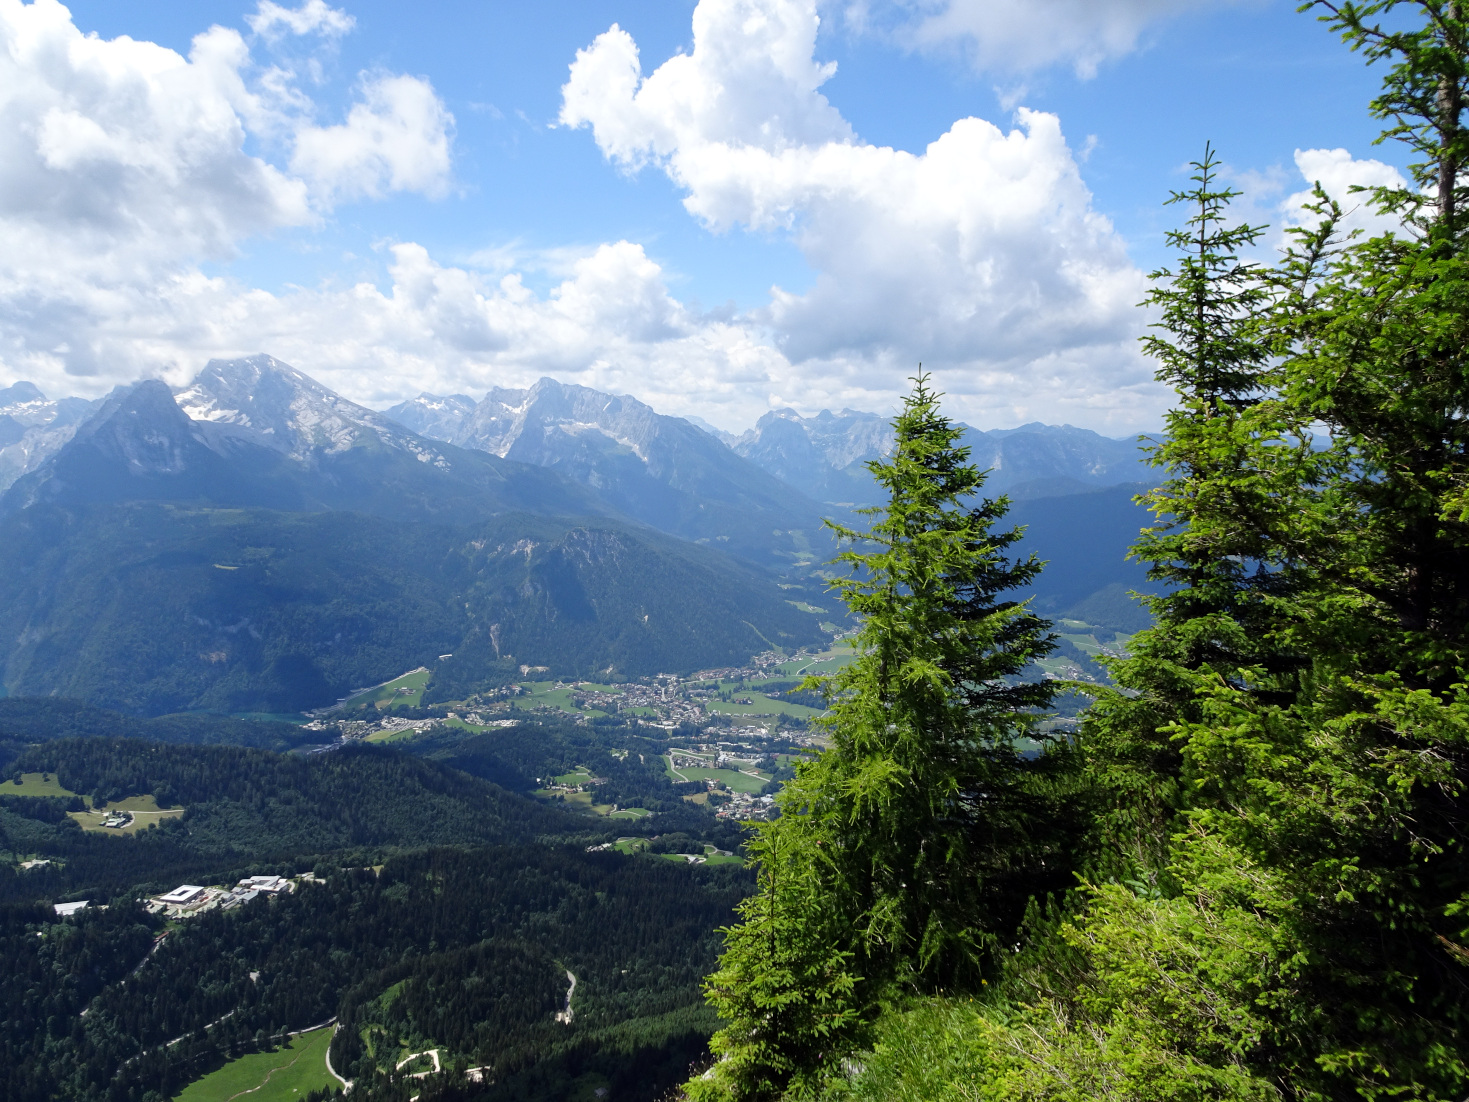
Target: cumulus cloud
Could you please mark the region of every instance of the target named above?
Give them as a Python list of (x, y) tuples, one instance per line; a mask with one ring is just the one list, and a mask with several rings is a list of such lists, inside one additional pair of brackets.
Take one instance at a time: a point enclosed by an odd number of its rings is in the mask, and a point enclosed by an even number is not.
[(267, 38), (275, 38), (287, 33), (299, 36), (317, 34), (330, 38), (339, 37), (351, 31), (355, 25), (355, 19), (343, 10), (332, 8), (322, 0), (307, 0), (297, 9), (288, 9), (269, 0), (261, 0), (254, 15), (247, 17), (246, 21), (255, 33)]
[(632, 171), (656, 165), (685, 191), (685, 207), (713, 231), (739, 226), (792, 233), (818, 277), (801, 293), (776, 288), (760, 318), (806, 381), (838, 375), (853, 387), (890, 387), (919, 360), (942, 369), (946, 387), (1012, 416), (1056, 414), (1057, 402), (1091, 419), (1111, 405), (1119, 418), (1149, 386), (1151, 373), (1134, 349), (1143, 281), (1109, 222), (1096, 212), (1056, 116), (1022, 109), (1008, 132), (983, 119), (962, 119), (919, 154), (863, 143), (819, 90), (834, 70), (814, 60), (819, 21), (814, 0), (702, 0), (694, 14), (694, 49), (669, 59), (645, 77), (633, 38), (615, 25), (577, 55), (563, 92), (562, 124), (589, 127), (606, 157)]
[[(228, 260), (247, 237), (318, 222), (341, 199), (393, 191), (442, 192), (448, 176), (451, 118), (425, 81), (384, 74), (367, 80), (342, 126), (318, 126), (315, 105), (280, 66), (258, 66), (239, 31), (215, 26), (194, 38), (187, 56), (148, 42), (83, 35), (57, 0), (0, 0), (0, 318), (0, 353), (10, 374), (116, 375), (156, 369), (157, 348), (183, 338), (195, 323), (171, 308), (204, 282), (196, 266), (202, 260)], [(256, 19), (302, 33), (338, 34), (351, 24), (347, 16), (313, 0), (295, 10), (262, 3)], [(251, 150), (253, 144), (295, 150), (286, 168)]]
[[(1409, 183), (1397, 168), (1374, 159), (1356, 159), (1344, 148), (1295, 150), (1294, 160), (1298, 170), (1308, 185), (1319, 183), (1325, 192), (1340, 205), (1345, 213), (1341, 228), (1347, 232), (1357, 230), (1367, 237), (1399, 229), (1402, 224), (1396, 217), (1379, 213), (1372, 207), (1369, 195), (1353, 191), (1353, 187), (1372, 188), (1378, 187), (1407, 188)], [(1316, 217), (1303, 208), (1314, 200), (1311, 186), (1286, 197), (1280, 206), (1287, 226), (1300, 226)]]
[(846, 6), (847, 20), (860, 27), (881, 26), (900, 42), (917, 49), (956, 48), (962, 50), (978, 70), (1018, 75), (1058, 64), (1070, 65), (1080, 78), (1091, 78), (1102, 63), (1134, 52), (1150, 27), (1188, 12), (1244, 2), (1249, 0), (880, 0), (870, 3), (860, 1)]
[(314, 192), (331, 200), (346, 198), (379, 198), (390, 191), (413, 191), (435, 196), (445, 193), (450, 175), (451, 116), (426, 80), (402, 75), (379, 75), (362, 82), (362, 100), (352, 107), (344, 124), (323, 127), (303, 126), (297, 130), (291, 170), (311, 183)]
[[(864, 144), (821, 90), (833, 71), (818, 59), (815, 0), (702, 0), (694, 12), (694, 49), (644, 73), (634, 40), (615, 26), (578, 54), (565, 89), (562, 122), (589, 128), (607, 158), (627, 171), (663, 171), (683, 190), (688, 211), (713, 231), (790, 234), (817, 273), (809, 288), (776, 288), (752, 315), (702, 314), (675, 298), (663, 267), (636, 242), (616, 241), (557, 256), (553, 288), (538, 294), (504, 256), (487, 271), (451, 266), (410, 241), (388, 247), (386, 282), (266, 292), (200, 269), (204, 258), (229, 258), (243, 239), (321, 220), (340, 202), (404, 189), (438, 194), (449, 180), (453, 120), (423, 79), (392, 74), (364, 75), (343, 121), (327, 120), (284, 63), (258, 64), (240, 32), (214, 27), (196, 38), (187, 57), (148, 43), (83, 36), (56, 0), (0, 0), (0, 192), (0, 372), (60, 393), (76, 389), (65, 376), (93, 375), (89, 393), (146, 373), (181, 382), (212, 356), (271, 351), (353, 398), (382, 405), (423, 390), (472, 392), (554, 375), (739, 428), (771, 406), (887, 408), (921, 359), (968, 420), (985, 425), (1065, 420), (1119, 433), (1151, 425), (1164, 400), (1135, 348), (1142, 283), (1111, 227), (1095, 210), (1057, 118), (1022, 110), (1006, 128), (981, 119), (962, 119), (921, 151)], [(259, 34), (331, 36), (321, 5), (258, 9)]]

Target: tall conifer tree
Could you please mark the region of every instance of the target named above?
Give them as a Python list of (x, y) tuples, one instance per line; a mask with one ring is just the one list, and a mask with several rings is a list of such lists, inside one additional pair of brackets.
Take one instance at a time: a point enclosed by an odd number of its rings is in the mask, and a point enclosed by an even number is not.
[(809, 683), (827, 694), (829, 749), (799, 772), (778, 799), (782, 818), (761, 828), (751, 847), (761, 891), (744, 905), (708, 994), (727, 1024), (712, 1045), (723, 1060), (689, 1088), (693, 1097), (771, 1098), (808, 1093), (861, 1038), (880, 1001), (898, 991), (978, 987), (997, 938), (1013, 934), (1033, 893), (1064, 888), (1068, 870), (1056, 858), (1065, 817), (1047, 797), (1046, 780), (1054, 761), (1023, 757), (1020, 742), (1053, 695), (1052, 683), (1019, 676), (1051, 647), (1047, 623), (1010, 595), (1037, 575), (1040, 563), (1008, 557), (1019, 531), (994, 531), (1009, 502), (979, 498), (984, 477), (958, 442), (962, 429), (944, 416), (925, 376), (918, 377), (896, 421), (894, 453), (869, 465), (889, 499), (868, 531), (832, 526), (855, 546), (839, 556), (850, 572), (832, 583), (860, 622), (854, 661), (834, 677)]

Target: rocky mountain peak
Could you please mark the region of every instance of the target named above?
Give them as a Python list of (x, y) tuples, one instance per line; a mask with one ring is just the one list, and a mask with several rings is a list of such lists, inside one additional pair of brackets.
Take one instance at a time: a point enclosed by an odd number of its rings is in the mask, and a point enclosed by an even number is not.
[(124, 464), (132, 474), (176, 474), (186, 467), (188, 453), (204, 444), (193, 424), (176, 403), (168, 386), (159, 380), (146, 380), (110, 396), (96, 414), (77, 431), (76, 440), (90, 443), (99, 453)]
[(231, 426), (248, 434), (255, 442), (264, 443), (296, 459), (304, 459), (318, 449), (329, 454), (341, 452), (367, 439), (414, 452), (421, 459), (439, 464), (448, 462), (437, 450), (425, 447), (414, 434), (406, 432), (390, 418), (347, 400), (290, 365), (264, 353), (239, 359), (210, 361), (188, 386), (179, 389), (176, 396), (179, 406), (193, 420)]
[(43, 392), (32, 383), (25, 381), (19, 381), (8, 387), (0, 390), (0, 412), (7, 412), (10, 407), (34, 403), (45, 403), (47, 399)]

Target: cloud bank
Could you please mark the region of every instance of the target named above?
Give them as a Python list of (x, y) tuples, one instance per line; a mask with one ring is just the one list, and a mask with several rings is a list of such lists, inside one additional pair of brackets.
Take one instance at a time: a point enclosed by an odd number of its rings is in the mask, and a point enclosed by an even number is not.
[(993, 74), (1017, 76), (1055, 65), (1068, 65), (1083, 79), (1093, 78), (1101, 64), (1136, 51), (1150, 28), (1187, 13), (1241, 3), (1249, 0), (872, 0), (861, 0), (846, 7), (847, 20), (864, 29), (875, 23), (885, 26), (893, 38), (911, 48), (925, 50), (958, 48), (976, 69)]
[[(147, 42), (84, 35), (56, 0), (0, 0), (0, 379), (31, 378), (53, 394), (92, 393), (149, 373), (180, 383), (211, 357), (269, 351), (355, 399), (382, 406), (421, 390), (475, 393), (548, 375), (646, 399), (659, 408), (741, 428), (772, 406), (889, 408), (921, 360), (964, 418), (983, 426), (1062, 420), (1120, 434), (1153, 426), (1167, 399), (1136, 347), (1144, 283), (1108, 220), (1096, 211), (1057, 117), (1023, 109), (1005, 124), (961, 118), (920, 151), (864, 143), (822, 91), (833, 70), (818, 58), (816, 0), (701, 0), (693, 15), (693, 49), (645, 70), (635, 41), (616, 24), (575, 55), (563, 91), (560, 123), (581, 129), (618, 171), (664, 173), (681, 192), (686, 210), (711, 232), (789, 236), (816, 275), (806, 288), (774, 287), (760, 308), (738, 316), (700, 313), (670, 293), (670, 275), (640, 242), (610, 241), (575, 252), (549, 291), (534, 293), (514, 264), (454, 265), (408, 240), (383, 244), (384, 281), (265, 292), (224, 274), (243, 241), (324, 223), (341, 205), (406, 192), (442, 197), (453, 187), (454, 119), (426, 78), (388, 72), (361, 73), (346, 111), (331, 119), (314, 100), (310, 58), (352, 30), (352, 17), (317, 0), (292, 8), (263, 0), (242, 31), (214, 26), (195, 37), (187, 56)], [(1376, 182), (1374, 162), (1355, 162), (1342, 151), (1303, 151), (1299, 169), (1341, 182)]]
[[(208, 285), (198, 269), (199, 261), (228, 261), (245, 238), (318, 222), (342, 199), (398, 191), (441, 192), (448, 182), (451, 117), (424, 79), (391, 74), (367, 74), (344, 124), (318, 125), (312, 103), (288, 69), (258, 64), (240, 31), (216, 26), (196, 36), (187, 57), (152, 43), (83, 35), (56, 0), (0, 0), (0, 319), (0, 355), (13, 375), (127, 377), (170, 364), (202, 322), (186, 305)], [(340, 34), (351, 28), (350, 18), (316, 0), (292, 11), (266, 1), (253, 21), (261, 34)], [(289, 167), (275, 165), (260, 149), (286, 153)]]
[(1157, 399), (1134, 344), (1144, 283), (1108, 220), (1095, 211), (1056, 116), (1022, 109), (1008, 131), (976, 117), (960, 120), (919, 154), (863, 143), (819, 90), (834, 70), (814, 60), (819, 19), (813, 0), (702, 0), (693, 16), (694, 47), (644, 76), (636, 43), (616, 24), (578, 54), (563, 92), (562, 124), (589, 127), (602, 153), (629, 172), (655, 166), (684, 191), (687, 211), (714, 232), (742, 228), (791, 233), (817, 275), (813, 286), (798, 293), (775, 287), (759, 319), (800, 378), (866, 390), (893, 390), (920, 360), (938, 371), (942, 386), (998, 419), (1066, 415), (1091, 421), (1140, 422), (1152, 416)]

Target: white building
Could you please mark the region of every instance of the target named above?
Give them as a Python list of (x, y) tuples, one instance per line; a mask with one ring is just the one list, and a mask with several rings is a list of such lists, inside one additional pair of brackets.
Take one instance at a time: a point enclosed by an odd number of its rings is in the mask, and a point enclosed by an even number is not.
[(75, 914), (89, 906), (89, 901), (83, 901), (54, 904), (54, 910), (58, 917), (67, 917)]
[(292, 887), (291, 882), (283, 877), (271, 875), (258, 875), (239, 880), (236, 891), (255, 891), (273, 894), (290, 891)]
[(156, 897), (156, 901), (167, 906), (176, 906), (183, 907), (199, 901), (203, 898), (206, 888), (202, 886), (185, 884), (163, 895)]

